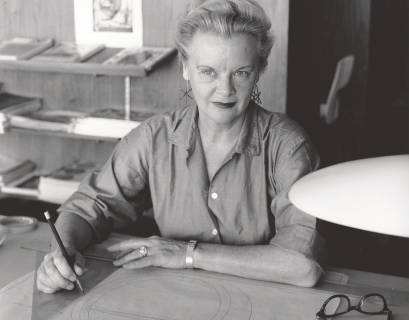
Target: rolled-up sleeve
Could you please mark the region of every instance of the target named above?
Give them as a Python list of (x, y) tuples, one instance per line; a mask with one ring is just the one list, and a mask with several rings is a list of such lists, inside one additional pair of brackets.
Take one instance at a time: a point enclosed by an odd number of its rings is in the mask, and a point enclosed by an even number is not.
[(148, 170), (147, 149), (149, 144), (147, 140), (147, 129), (142, 125), (120, 140), (109, 159), (100, 171), (95, 171), (84, 179), (77, 190), (58, 210), (60, 215), (69, 214), (76, 214), (82, 217), (92, 228), (95, 239), (99, 242), (106, 238), (113, 229), (118, 229), (136, 221), (151, 204), (148, 182)]
[(299, 254), (313, 261), (324, 271), (327, 255), (326, 241), (317, 230), (317, 219), (314, 217), (300, 210), (292, 204), (288, 196), (289, 191), (293, 183), (302, 177), (318, 168), (320, 160), (318, 155), (308, 138), (301, 135), (293, 139), (286, 145), (286, 149), (282, 152), (277, 164), (274, 176), (275, 178), (277, 194), (272, 201), (271, 208), (275, 218), (275, 236), (271, 239), (270, 244), (275, 245), (287, 251)]

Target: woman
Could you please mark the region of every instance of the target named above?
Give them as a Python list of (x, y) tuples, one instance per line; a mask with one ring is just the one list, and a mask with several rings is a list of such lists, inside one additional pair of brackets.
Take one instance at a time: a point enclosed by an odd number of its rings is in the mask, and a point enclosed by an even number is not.
[[(325, 242), (316, 230), (316, 219), (296, 209), (288, 199), (288, 188), (298, 179), (318, 167), (319, 159), (311, 143), (301, 127), (284, 115), (267, 112), (250, 99), (261, 73), (265, 70), (273, 41), (269, 31), (271, 24), (261, 7), (253, 0), (192, 1), (177, 28), (177, 45), (183, 66), (183, 78), (191, 84), (196, 105), (152, 117), (121, 140), (105, 166), (85, 179), (77, 191), (60, 209), (57, 227), (71, 255), (75, 255), (75, 272), (81, 276), (84, 260), (78, 251), (93, 241), (101, 241), (115, 228), (120, 228), (136, 220), (151, 205), (162, 237), (136, 238), (113, 245), (109, 250), (117, 254), (115, 265), (130, 269), (151, 266), (167, 268), (196, 268), (250, 278), (287, 283), (302, 286), (313, 286), (323, 273), (325, 257)], [(56, 249), (46, 256), (38, 271), (37, 286), (40, 291), (51, 293), (63, 288), (72, 290), (76, 275), (72, 273), (60, 250)]]

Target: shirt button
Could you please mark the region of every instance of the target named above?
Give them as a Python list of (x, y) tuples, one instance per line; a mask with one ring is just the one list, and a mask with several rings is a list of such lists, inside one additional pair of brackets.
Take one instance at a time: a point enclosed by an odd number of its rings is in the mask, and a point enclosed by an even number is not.
[(213, 229), (212, 232), (212, 234), (216, 236), (218, 233), (217, 229)]
[(214, 199), (217, 199), (218, 198), (218, 194), (216, 193), (212, 193), (211, 197)]

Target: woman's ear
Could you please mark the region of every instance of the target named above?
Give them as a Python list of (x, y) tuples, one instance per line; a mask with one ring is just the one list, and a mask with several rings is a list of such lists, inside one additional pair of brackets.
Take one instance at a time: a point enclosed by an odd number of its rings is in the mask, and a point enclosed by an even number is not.
[(188, 72), (185, 62), (182, 62), (183, 73), (183, 77), (187, 82), (189, 79)]

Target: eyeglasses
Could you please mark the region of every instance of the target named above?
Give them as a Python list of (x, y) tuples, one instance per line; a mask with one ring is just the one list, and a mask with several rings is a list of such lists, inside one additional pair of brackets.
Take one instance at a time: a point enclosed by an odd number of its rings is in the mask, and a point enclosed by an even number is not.
[[(356, 306), (351, 306), (350, 300), (347, 296), (343, 295), (335, 295), (326, 300), (320, 310), (316, 315), (317, 319), (325, 320), (326, 319), (342, 315), (354, 310), (364, 314), (370, 315), (374, 315), (387, 314), (387, 319), (390, 319), (392, 312), (388, 307), (386, 300), (381, 294), (371, 293), (363, 297)], [(328, 308), (329, 315), (326, 312), (326, 308)]]

